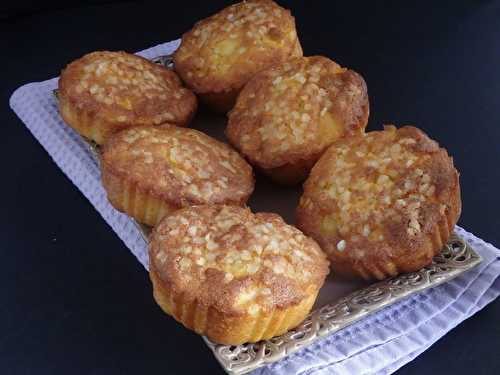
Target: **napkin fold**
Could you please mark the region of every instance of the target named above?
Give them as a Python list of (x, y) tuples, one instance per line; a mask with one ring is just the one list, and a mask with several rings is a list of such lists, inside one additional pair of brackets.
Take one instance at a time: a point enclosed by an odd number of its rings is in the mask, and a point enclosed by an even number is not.
[[(447, 283), (411, 296), (376, 313), (366, 317), (360, 321), (305, 348), (275, 363), (254, 371), (255, 374), (383, 374), (392, 373), (427, 349), (442, 336), (495, 299), (500, 293), (500, 250), (457, 226), (455, 230), (463, 238), (483, 257), (483, 262), (478, 266)], [(56, 163), (93, 205), (144, 267), (148, 269), (147, 249), (139, 231), (127, 216), (116, 211), (107, 201), (105, 192), (101, 185), (99, 169), (83, 141), (72, 129), (65, 125), (59, 115), (52, 92), (57, 86), (58, 77), (46, 81), (30, 83), (18, 88), (10, 98), (10, 106)], [(176, 40), (141, 51), (139, 55), (149, 58), (171, 53), (178, 47), (180, 41)]]

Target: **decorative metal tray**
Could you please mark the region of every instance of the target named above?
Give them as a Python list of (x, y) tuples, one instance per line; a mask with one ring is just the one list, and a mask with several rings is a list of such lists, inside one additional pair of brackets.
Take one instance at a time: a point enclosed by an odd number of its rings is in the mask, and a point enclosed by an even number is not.
[(477, 265), (481, 262), (481, 257), (463, 240), (453, 233), (448, 243), (439, 255), (435, 257), (430, 265), (417, 272), (405, 274), (373, 284), (354, 292), (339, 300), (323, 305), (312, 312), (301, 325), (285, 334), (268, 340), (253, 344), (246, 344), (235, 346), (217, 345), (204, 338), (225, 370), (231, 374), (243, 374), (265, 365), (279, 360), (322, 337), (332, 334), (370, 314), (394, 303), (410, 295), (435, 286), (450, 280)]
[[(230, 346), (216, 344), (204, 337), (205, 341), (226, 372), (230, 374), (243, 374), (277, 361), (325, 336), (332, 334), (368, 315), (422, 290), (436, 286), (450, 280), (480, 263), (482, 258), (463, 240), (454, 233), (440, 254), (434, 258), (431, 264), (417, 272), (410, 273), (372, 284), (360, 283), (341, 281), (328, 277), (310, 314), (299, 326), (287, 333), (259, 343)], [(293, 205), (289, 202), (297, 202), (300, 195), (300, 188), (282, 188), (278, 193), (268, 179), (258, 179), (258, 184), (249, 204), (256, 211), (276, 211), (290, 221), (293, 216)], [(222, 117), (209, 114), (201, 114), (194, 122), (193, 126), (216, 138), (223, 139)], [(96, 162), (99, 163), (99, 147), (91, 141), (84, 139)], [(172, 68), (172, 55), (157, 57), (151, 61)], [(131, 219), (137, 227), (147, 244), (151, 229)], [(57, 90), (53, 92), (57, 100)]]

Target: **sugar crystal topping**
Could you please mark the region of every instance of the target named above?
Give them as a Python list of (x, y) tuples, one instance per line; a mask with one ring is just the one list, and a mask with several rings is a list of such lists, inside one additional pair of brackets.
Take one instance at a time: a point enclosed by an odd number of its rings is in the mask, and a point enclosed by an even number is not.
[(223, 284), (242, 283), (245, 287), (238, 297), (238, 301), (242, 303), (261, 298), (272, 298), (273, 277), (284, 277), (302, 285), (308, 285), (324, 277), (327, 267), (324, 255), (317, 244), (292, 226), (286, 225), (280, 217), (274, 214), (253, 214), (247, 209), (230, 206), (199, 206), (182, 210), (164, 220), (157, 230), (156, 237), (161, 243), (155, 255), (155, 261), (159, 267), (170, 262), (175, 262), (179, 275), (188, 282), (194, 278), (203, 281), (209, 273), (215, 270), (223, 275)]
[[(129, 121), (130, 114), (140, 115), (153, 115), (152, 124), (160, 124), (168, 121), (173, 122), (179, 121), (178, 112), (167, 109), (178, 105), (187, 98), (192, 102), (191, 93), (183, 87), (174, 73), (166, 69), (137, 56), (122, 52), (105, 52), (90, 53), (78, 61), (78, 65), (70, 64), (69, 69), (74, 71), (75, 84), (71, 87), (72, 93), (82, 98), (92, 100), (105, 108), (113, 108), (118, 112), (116, 121), (121, 122)], [(83, 101), (78, 104), (83, 106)]]
[(351, 72), (347, 71), (329, 59), (322, 57), (305, 57), (295, 59), (260, 73), (249, 82), (240, 95), (237, 104), (229, 116), (229, 135), (233, 134), (233, 142), (237, 143), (242, 152), (259, 163), (278, 164), (290, 154), (302, 154), (306, 148), (309, 154), (318, 154), (334, 140), (331, 139), (361, 128), (365, 124), (344, 123), (344, 114), (352, 110), (348, 107), (361, 107), (364, 103), (366, 94), (360, 80), (350, 79)]
[[(210, 81), (215, 76), (245, 80), (262, 68), (262, 64), (269, 65), (269, 56), (274, 56), (273, 59), (283, 60), (296, 50), (297, 38), (294, 22), (288, 11), (280, 7), (272, 1), (250, 0), (231, 5), (210, 17), (197, 23), (190, 32), (184, 35), (182, 43), (176, 54), (176, 62), (190, 82), (194, 84), (205, 80)], [(249, 56), (253, 56), (251, 64), (247, 61)]]
[(119, 141), (106, 149), (104, 155), (104, 160), (118, 170), (129, 174), (138, 179), (138, 183), (145, 185), (151, 184), (147, 187), (163, 194), (173, 194), (196, 203), (212, 202), (227, 196), (227, 192), (236, 201), (243, 199), (249, 195), (253, 188), (253, 180), (251, 168), (238, 153), (226, 145), (196, 130), (166, 125), (158, 127), (144, 127), (132, 128), (123, 132), (119, 136)]
[(435, 198), (436, 186), (436, 176), (431, 173), (427, 166), (431, 155), (414, 151), (417, 140), (410, 136), (398, 137), (395, 129), (390, 129), (383, 132), (372, 132), (358, 138), (350, 143), (332, 146), (318, 163), (317, 172), (313, 171), (307, 194), (302, 197), (300, 204), (302, 209), (313, 209), (316, 204), (328, 204), (330, 212), (321, 220), (320, 231), (341, 239), (336, 245), (336, 249), (340, 252), (348, 250), (350, 246), (362, 240), (373, 242), (384, 241), (387, 222), (403, 223), (405, 234), (410, 238), (417, 236), (422, 229), (422, 209), (428, 202), (437, 204), (442, 213), (446, 206)]

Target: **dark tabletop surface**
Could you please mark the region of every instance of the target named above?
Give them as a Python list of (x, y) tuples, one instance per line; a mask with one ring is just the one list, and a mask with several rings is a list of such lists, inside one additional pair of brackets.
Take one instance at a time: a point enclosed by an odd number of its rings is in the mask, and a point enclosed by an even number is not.
[[(55, 77), (65, 64), (87, 52), (102, 49), (134, 51), (177, 38), (197, 20), (212, 13), (228, 2), (179, 0), (172, 4), (117, 3), (96, 1), (77, 5), (52, 2), (37, 4), (22, 1), (0, 6), (1, 78), (0, 120), (5, 131), (0, 150), (2, 165), (0, 191), (3, 202), (0, 217), (0, 374), (127, 374), (190, 373), (222, 373), (218, 364), (200, 338), (164, 315), (152, 300), (150, 283), (146, 272), (85, 198), (61, 172), (8, 106), (8, 97), (20, 84)], [(448, 149), (461, 173), (463, 212), (459, 224), (495, 245), (500, 245), (500, 166), (500, 1), (417, 2), (374, 2), (280, 1), (295, 13), (305, 55), (323, 54), (361, 73), (368, 83), (371, 105), (370, 130), (380, 128), (382, 123), (414, 124), (422, 128)], [(401, 374), (443, 373), (450, 374), (491, 374), (500, 372), (500, 301), (496, 301), (449, 333), (426, 352), (400, 370)]]

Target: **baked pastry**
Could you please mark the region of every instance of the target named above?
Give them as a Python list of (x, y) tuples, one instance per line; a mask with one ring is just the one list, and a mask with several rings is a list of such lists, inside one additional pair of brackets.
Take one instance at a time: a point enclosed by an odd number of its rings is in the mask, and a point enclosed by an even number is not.
[(333, 61), (325, 57), (316, 56), (298, 58), (268, 69), (258, 74), (248, 82), (239, 96), (235, 107), (229, 114), (229, 120), (226, 133), (231, 143), (247, 157), (249, 161), (277, 181), (288, 184), (297, 183), (305, 178), (314, 164), (328, 146), (340, 137), (362, 133), (366, 126), (369, 113), (369, 105), (366, 85), (362, 77), (354, 71), (343, 68)]
[(177, 209), (190, 205), (214, 203), (244, 205), (254, 189), (254, 179), (251, 166), (235, 151), (227, 145), (193, 129), (164, 125), (153, 127), (137, 127), (128, 129), (116, 134), (104, 145), (101, 160), (101, 172), (102, 182), (110, 202), (118, 210), (126, 213), (142, 223), (153, 226), (163, 217)]
[(459, 175), (446, 151), (419, 129), (408, 126), (397, 129), (393, 126), (386, 126), (383, 131), (376, 131), (355, 137), (341, 139), (332, 145), (318, 161), (304, 185), (304, 192), (297, 210), (297, 226), (307, 234), (315, 238), (329, 257), (333, 271), (343, 275), (360, 276), (365, 279), (381, 279), (401, 273), (418, 270), (430, 263), (432, 259), (444, 246), (459, 217), (461, 210)]
[(246, 82), (257, 72), (274, 64), (280, 63), (292, 57), (302, 56), (302, 49), (296, 33), (295, 21), (290, 12), (282, 8), (270, 0), (249, 0), (232, 5), (211, 16), (196, 23), (192, 29), (183, 35), (181, 44), (174, 57), (175, 69), (187, 85), (214, 110), (225, 113), (233, 107), (237, 95)]
[(235, 206), (206, 205), (189, 207), (178, 211), (162, 220), (153, 232), (149, 251), (150, 277), (152, 281), (154, 298), (163, 310), (187, 327), (217, 343), (235, 345), (247, 342), (254, 342), (281, 334), (298, 325), (308, 314), (328, 272), (328, 261), (318, 245), (295, 228), (285, 223), (278, 215), (270, 213), (252, 213), (247, 209)]
[(59, 82), (59, 110), (64, 121), (82, 135), (101, 145), (112, 134), (129, 127), (145, 125), (156, 125), (168, 122), (180, 126), (187, 125), (196, 111), (197, 103), (195, 95), (183, 86), (179, 78), (174, 72), (141, 57), (123, 52), (113, 52), (104, 51), (90, 53), (71, 63), (63, 70)]

